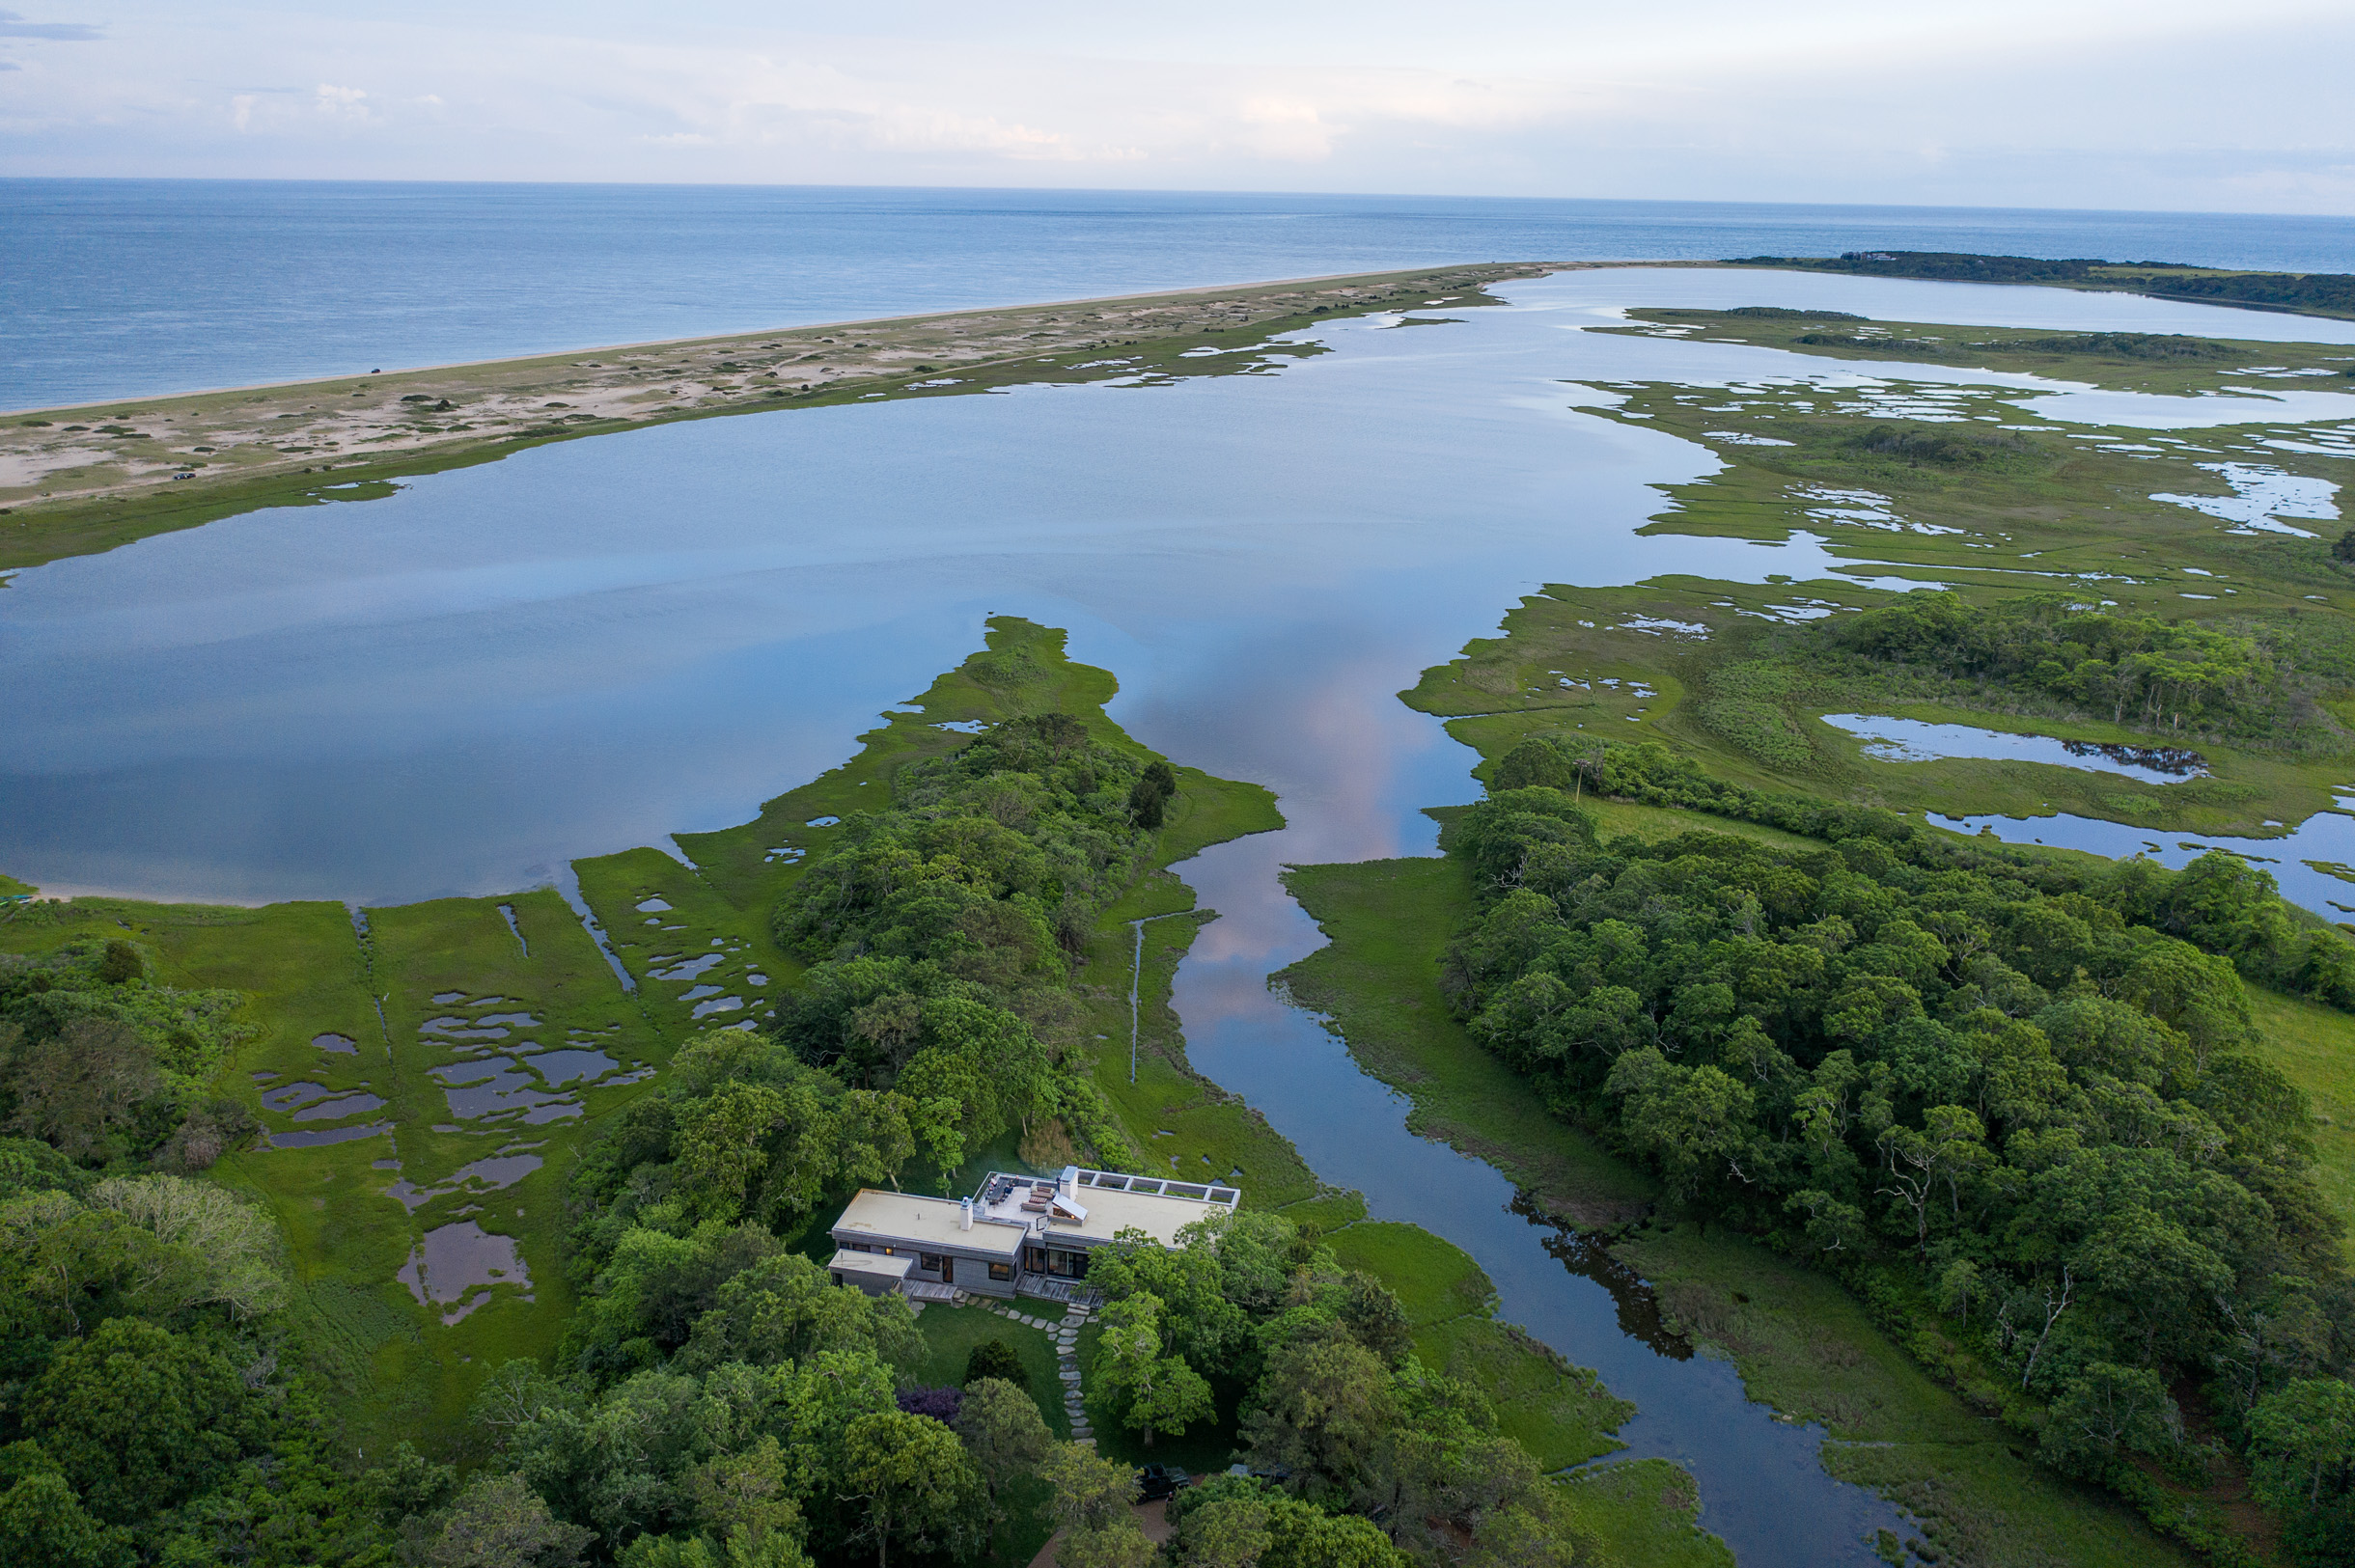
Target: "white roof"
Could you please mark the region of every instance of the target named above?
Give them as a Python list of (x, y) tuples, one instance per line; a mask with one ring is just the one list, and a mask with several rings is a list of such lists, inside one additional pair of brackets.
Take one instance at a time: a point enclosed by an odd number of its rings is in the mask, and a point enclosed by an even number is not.
[(878, 1276), (895, 1279), (905, 1279), (915, 1260), (913, 1252), (894, 1255), (839, 1250), (826, 1265), (829, 1270)]
[(1046, 1179), (990, 1173), (980, 1191), (984, 1197), (1005, 1178), (1014, 1182), (1012, 1194), (992, 1205), (976, 1204), (976, 1212), (1032, 1224), (1041, 1243), (1094, 1245), (1110, 1241), (1122, 1229), (1142, 1230), (1165, 1247), (1176, 1248), (1179, 1228), (1206, 1217), (1231, 1212), (1239, 1204), (1240, 1191), (1224, 1185), (1074, 1169), (1067, 1197), (1060, 1187), (1045, 1215), (1025, 1212), (1021, 1204), (1033, 1200), (1034, 1184)]
[(970, 1230), (960, 1229), (960, 1205), (956, 1199), (862, 1189), (851, 1200), (830, 1230), (836, 1240), (855, 1239), (880, 1245), (907, 1246), (923, 1250), (1012, 1258), (1024, 1241), (1024, 1233), (1007, 1225), (989, 1224), (978, 1218)]

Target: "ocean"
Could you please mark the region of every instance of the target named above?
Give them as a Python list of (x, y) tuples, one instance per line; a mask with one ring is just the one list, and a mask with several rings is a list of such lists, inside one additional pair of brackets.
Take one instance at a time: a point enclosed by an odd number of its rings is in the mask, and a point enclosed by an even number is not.
[(2355, 218), (1355, 196), (882, 188), (67, 179), (0, 179), (0, 409), (17, 409), (901, 314), (1472, 261), (1721, 258), (1900, 248), (2175, 261), (2261, 269), (2343, 270), (2355, 267)]

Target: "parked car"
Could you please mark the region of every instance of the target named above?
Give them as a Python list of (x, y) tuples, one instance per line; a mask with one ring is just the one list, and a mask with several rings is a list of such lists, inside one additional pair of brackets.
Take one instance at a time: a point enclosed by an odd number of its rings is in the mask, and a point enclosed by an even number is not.
[(1231, 1466), (1228, 1472), (1230, 1475), (1244, 1476), (1278, 1486), (1285, 1486), (1290, 1481), (1291, 1472), (1285, 1466), (1272, 1466), (1261, 1468), (1255, 1468), (1243, 1463), (1237, 1463)]
[(1154, 1463), (1143, 1466), (1139, 1473), (1141, 1492), (1140, 1500), (1148, 1502), (1167, 1499), (1191, 1482), (1190, 1473), (1180, 1468)]

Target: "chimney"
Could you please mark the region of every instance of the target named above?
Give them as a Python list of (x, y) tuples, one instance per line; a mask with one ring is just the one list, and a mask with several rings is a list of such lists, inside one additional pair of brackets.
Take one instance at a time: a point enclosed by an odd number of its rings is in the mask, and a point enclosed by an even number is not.
[(1067, 1165), (1063, 1169), (1058, 1185), (1061, 1195), (1067, 1197), (1075, 1197), (1078, 1182), (1079, 1169), (1073, 1165)]
[(969, 1197), (960, 1200), (960, 1230), (970, 1231), (973, 1224), (973, 1202)]

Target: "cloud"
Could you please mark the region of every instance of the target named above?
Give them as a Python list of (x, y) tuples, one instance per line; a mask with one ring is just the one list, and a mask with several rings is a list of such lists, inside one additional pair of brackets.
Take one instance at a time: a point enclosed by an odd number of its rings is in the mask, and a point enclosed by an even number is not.
[(480, 0), (402, 0), (398, 7), (324, 7), (290, 0), (131, 0), (136, 18), (100, 50), (21, 51), (25, 80), (0, 95), (0, 172), (55, 174), (1073, 186), (2164, 208), (2355, 211), (2355, 110), (2339, 78), (2355, 38), (2347, 0), (2247, 0), (2230, 16), (2206, 0), (1983, 0), (1895, 8), (1870, 0), (1657, 0), (1651, 8), (1564, 0), (1464, 0), (1455, 26), (1435, 33), (1411, 0), (1198, 0), (1188, 8), (1095, 8), (1080, 25), (1067, 6), (971, 7), (970, 0), (904, 0), (820, 27), (760, 0), (707, 0), (691, 27), (613, 0), (485, 7)]
[(230, 99), (230, 125), (238, 132), (298, 130), (323, 123), (346, 126), (371, 126), (383, 124), (367, 103), (371, 94), (365, 89), (321, 82), (308, 93), (291, 88), (234, 94)]
[(66, 41), (93, 41), (104, 40), (104, 27), (91, 24), (26, 22), (19, 14), (12, 11), (0, 11), (0, 38), (13, 38)]

